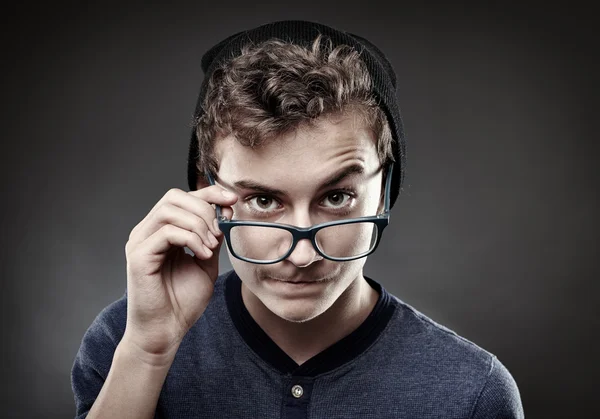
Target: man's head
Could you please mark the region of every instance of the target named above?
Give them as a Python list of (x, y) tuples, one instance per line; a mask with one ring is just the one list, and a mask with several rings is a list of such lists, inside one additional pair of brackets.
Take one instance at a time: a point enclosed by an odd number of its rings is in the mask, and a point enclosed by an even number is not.
[(201, 116), (197, 119), (196, 134), (199, 140), (200, 152), (196, 164), (199, 173), (216, 173), (219, 165), (215, 155), (217, 139), (232, 135), (243, 145), (254, 148), (294, 131), (312, 126), (325, 117), (351, 115), (356, 121), (356, 126), (367, 126), (375, 136), (378, 155), (382, 167), (394, 161), (392, 150), (393, 138), (384, 112), (378, 105), (371, 91), (372, 82), (369, 74), (357, 51), (344, 46), (332, 47), (331, 42), (318, 36), (309, 48), (276, 40), (266, 41), (257, 45), (243, 47), (240, 55), (228, 61), (222, 66), (214, 70), (210, 78)]
[[(195, 189), (206, 185), (205, 174), (212, 174), (220, 184), (236, 193), (239, 198), (233, 208), (234, 218), (287, 224), (305, 227), (324, 222), (378, 214), (382, 208), (383, 169), (396, 160), (397, 169), (394, 174), (398, 188), (403, 170), (403, 143), (395, 100), (389, 106), (389, 89), (396, 79), (373, 71), (394, 71), (379, 62), (384, 56), (374, 48), (379, 57), (365, 60), (366, 52), (356, 45), (339, 42), (339, 33), (329, 28), (304, 22), (283, 22), (268, 30), (235, 35), (212, 49), (202, 61), (207, 74), (198, 103), (196, 125), (190, 148), (189, 188)], [(288, 258), (273, 265), (258, 265), (232, 258), (232, 265), (246, 286), (263, 304), (280, 317), (293, 321), (309, 320), (326, 311), (361, 275), (366, 258), (345, 262), (336, 262), (322, 258), (308, 240), (301, 240)], [(341, 249), (357, 237), (340, 237), (336, 245)], [(275, 40), (271, 34), (280, 33)]]
[[(392, 183), (391, 206), (395, 203), (403, 183), (405, 168), (405, 142), (402, 122), (396, 98), (396, 75), (390, 63), (382, 52), (365, 38), (317, 23), (304, 21), (282, 21), (268, 24), (232, 35), (211, 48), (202, 58), (202, 68), (205, 75), (199, 94), (195, 112), (196, 125), (192, 131), (188, 159), (188, 185), (191, 190), (197, 189), (197, 179), (206, 175), (206, 170), (217, 169), (216, 163), (213, 159), (217, 125), (210, 122), (221, 117), (214, 112), (226, 111), (228, 107), (235, 112), (243, 110), (237, 119), (241, 131), (237, 133), (239, 141), (262, 141), (260, 134), (264, 124), (257, 126), (256, 121), (265, 122), (269, 116), (278, 119), (267, 132), (283, 131), (311, 118), (318, 107), (307, 108), (308, 119), (296, 113), (287, 115), (281, 111), (293, 109), (294, 101), (289, 101), (293, 96), (289, 96), (285, 107), (278, 107), (278, 101), (273, 99), (271, 87), (263, 76), (268, 62), (277, 70), (288, 65), (290, 60), (279, 61), (279, 57), (266, 52), (262, 57), (257, 53), (252, 64), (253, 68), (240, 78), (249, 77), (248, 73), (253, 72), (252, 81), (244, 86), (259, 93), (259, 98), (263, 97), (262, 103), (258, 103), (259, 112), (250, 112), (259, 119), (251, 119), (249, 126), (244, 124), (243, 118), (247, 115), (244, 102), (227, 103), (232, 98), (217, 92), (225, 86), (219, 85), (219, 73), (235, 59), (243, 66), (244, 60), (241, 56), (251, 47), (275, 39), (288, 44), (290, 53), (283, 55), (295, 62), (291, 45), (300, 46), (311, 51), (317, 37), (322, 36), (326, 45), (329, 41), (332, 47), (345, 46), (353, 49), (358, 53), (360, 64), (367, 73), (370, 97), (385, 115), (388, 124), (382, 129), (389, 129), (393, 141), (387, 147), (391, 148), (390, 159), (395, 161)], [(220, 99), (219, 108), (210, 108)], [(309, 96), (318, 92), (318, 85), (316, 91), (308, 92)], [(354, 83), (361, 77), (351, 77)], [(332, 109), (325, 109), (323, 113), (331, 113)], [(235, 93), (237, 87), (229, 85)], [(220, 122), (229, 123), (226, 118)], [(381, 141), (381, 147), (387, 141)], [(300, 76), (296, 81), (302, 81)]]

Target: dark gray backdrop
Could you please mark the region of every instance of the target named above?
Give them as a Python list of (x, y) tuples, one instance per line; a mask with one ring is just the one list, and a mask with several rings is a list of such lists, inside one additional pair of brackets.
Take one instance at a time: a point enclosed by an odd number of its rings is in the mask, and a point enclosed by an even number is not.
[(98, 311), (123, 294), (126, 281), (124, 247), (130, 230), (171, 186), (186, 189), (186, 164), (189, 124), (201, 78), (200, 54), (228, 34), (276, 19), (297, 18), (315, 20), (364, 35), (385, 51), (399, 73), (399, 99), (408, 137), (408, 169), (405, 191), (397, 203), (379, 251), (368, 260), (366, 272), (409, 304), (497, 355), (513, 374), (519, 386), (527, 418), (592, 417), (596, 407), (598, 307), (598, 244), (597, 141), (596, 40), (590, 12), (571, 4), (554, 8), (505, 4), (494, 9), (366, 3), (335, 6), (323, 2), (261, 5), (231, 0), (220, 5), (139, 6), (108, 6), (58, 5), (5, 10), (3, 21), (2, 226), (2, 405), (3, 417), (73, 417), (74, 409), (70, 385), (70, 369), (81, 338)]

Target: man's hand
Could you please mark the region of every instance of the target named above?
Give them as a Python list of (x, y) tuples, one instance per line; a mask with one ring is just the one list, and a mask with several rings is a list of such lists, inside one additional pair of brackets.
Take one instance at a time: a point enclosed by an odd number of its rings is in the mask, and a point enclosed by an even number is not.
[[(219, 250), (224, 237), (218, 228), (214, 207), (210, 204), (223, 205), (223, 214), (230, 219), (232, 211), (229, 207), (237, 201), (237, 196), (215, 185), (191, 192), (174, 189), (168, 191), (141, 222), (133, 228), (126, 245), (128, 302), (126, 330), (121, 344), (150, 364), (158, 365), (171, 362), (181, 341), (189, 329), (200, 317), (209, 303), (218, 273)], [(188, 247), (195, 255), (186, 254), (184, 246)]]

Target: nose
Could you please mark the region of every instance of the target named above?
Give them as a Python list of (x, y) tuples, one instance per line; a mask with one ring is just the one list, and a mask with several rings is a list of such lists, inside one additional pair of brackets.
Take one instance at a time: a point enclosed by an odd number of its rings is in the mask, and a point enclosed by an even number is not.
[[(314, 262), (324, 259), (315, 249), (312, 243), (309, 239), (302, 239), (297, 242), (293, 252), (286, 258), (297, 267), (306, 267)], [(312, 225), (309, 214), (309, 211), (302, 211), (297, 211), (293, 220), (291, 220), (293, 225), (300, 227), (305, 226), (310, 226)]]
[(302, 239), (297, 242), (296, 246), (293, 251), (288, 257), (287, 259), (296, 266), (301, 268), (306, 267), (315, 262), (324, 259), (321, 255), (316, 252), (312, 243), (309, 239)]

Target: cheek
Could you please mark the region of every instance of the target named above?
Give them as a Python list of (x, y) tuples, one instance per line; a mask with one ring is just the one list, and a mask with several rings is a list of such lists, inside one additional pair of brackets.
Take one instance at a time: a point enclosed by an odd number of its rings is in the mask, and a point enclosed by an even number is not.
[(357, 275), (361, 272), (365, 264), (367, 257), (358, 259), (352, 261), (339, 263), (340, 267), (339, 273), (341, 277), (348, 278), (348, 280), (354, 280)]
[(377, 229), (374, 223), (368, 222), (362, 223), (355, 223), (330, 226), (318, 231), (316, 238), (318, 246), (324, 253), (332, 257), (336, 257), (340, 258), (352, 256), (357, 256), (366, 253), (376, 241), (377, 237)]
[(257, 265), (242, 261), (232, 256), (228, 248), (228, 257), (233, 269), (245, 285), (250, 289), (254, 289), (257, 282), (256, 277), (256, 269)]

